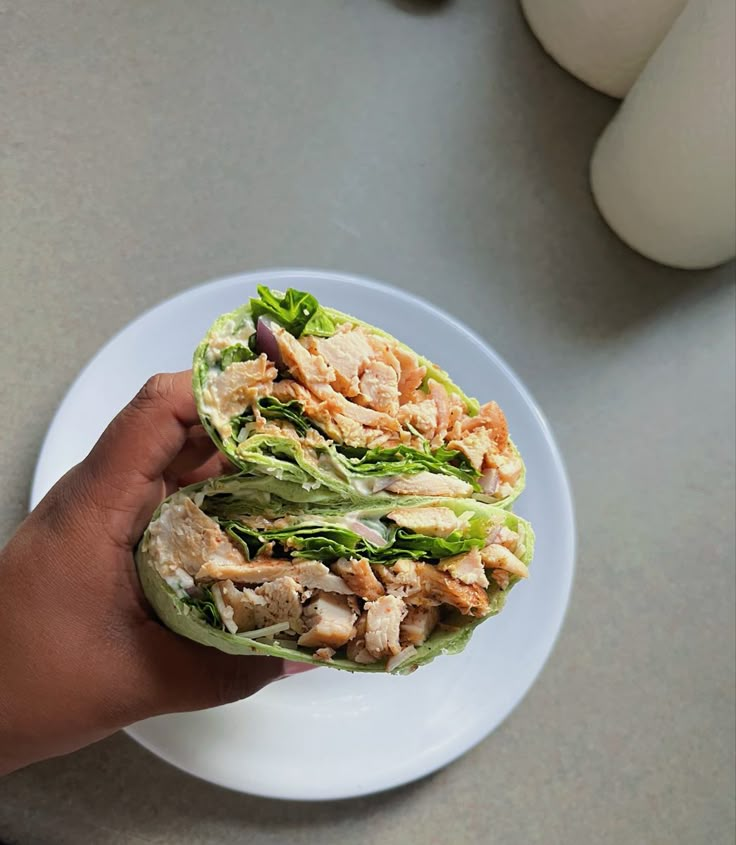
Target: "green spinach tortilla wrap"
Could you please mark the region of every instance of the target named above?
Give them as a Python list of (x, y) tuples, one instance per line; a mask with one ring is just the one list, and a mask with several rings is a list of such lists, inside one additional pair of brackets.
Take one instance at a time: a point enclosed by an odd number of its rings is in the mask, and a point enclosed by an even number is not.
[(202, 422), (220, 449), (242, 470), (268, 488), (270, 479), (279, 482), (280, 495), (294, 502), (321, 503), (358, 500), (370, 495), (469, 498), (507, 507), (524, 487), (524, 464), (508, 433), (505, 416), (495, 401), (482, 405), (464, 394), (443, 370), (391, 336), (355, 318), (320, 305), (313, 295), (290, 289), (284, 294), (259, 286), (259, 296), (215, 322), (193, 356), (193, 388)]
[(527, 575), (533, 549), (533, 532), (526, 521), (503, 509), (470, 499), (445, 498), (365, 501), (360, 509), (350, 505), (289, 510), (295, 506), (251, 486), (243, 475), (215, 479), (180, 490), (160, 505), (136, 550), (136, 562), (144, 592), (162, 621), (174, 632), (229, 653), (270, 655), (352, 671), (407, 673), (440, 654), (461, 652), (478, 624), (501, 610), (510, 587)]

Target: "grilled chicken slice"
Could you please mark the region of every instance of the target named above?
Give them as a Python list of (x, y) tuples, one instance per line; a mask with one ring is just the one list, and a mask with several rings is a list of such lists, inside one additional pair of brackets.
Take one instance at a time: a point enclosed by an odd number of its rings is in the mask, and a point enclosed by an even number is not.
[(407, 613), (400, 626), (400, 642), (402, 647), (408, 645), (419, 646), (425, 642), (434, 629), (439, 619), (439, 609), (433, 605), (425, 607), (409, 607)]
[(437, 537), (446, 537), (455, 531), (462, 530), (467, 524), (467, 520), (457, 516), (450, 508), (429, 506), (427, 507), (405, 508), (397, 508), (386, 515), (398, 525), (420, 534)]
[(480, 556), (485, 567), (496, 570), (502, 570), (513, 576), (521, 578), (527, 578), (529, 573), (526, 565), (514, 555), (505, 546), (495, 543), (487, 546), (480, 550)]
[(421, 586), (421, 592), (406, 599), (411, 604), (448, 604), (456, 608), (463, 614), (481, 617), (487, 615), (490, 608), (489, 601), (486, 591), (477, 584), (468, 585), (439, 570), (436, 566), (424, 563), (417, 563), (416, 568)]
[(501, 525), (491, 531), (486, 541), (492, 544), (500, 544), (512, 552), (516, 552), (519, 540), (519, 534), (504, 525)]
[(298, 645), (316, 648), (326, 647), (337, 649), (346, 644), (354, 634), (354, 623), (358, 615), (354, 608), (354, 602), (350, 601), (348, 597), (327, 593), (321, 593), (304, 606), (303, 619), (308, 628), (300, 637), (298, 641)]
[(241, 557), (241, 561), (236, 564), (221, 564), (209, 561), (201, 567), (196, 576), (198, 581), (223, 580), (229, 579), (235, 582), (255, 584), (273, 580), (288, 575), (306, 588), (349, 595), (352, 591), (345, 582), (319, 561), (305, 560), (294, 561), (269, 558), (255, 558), (250, 562)]
[(485, 589), (490, 585), (485, 574), (483, 562), (478, 548), (473, 548), (469, 552), (443, 559), (437, 566), (438, 570), (446, 573), (465, 584), (470, 585), (476, 584)]
[(356, 663), (369, 664), (377, 662), (377, 658), (372, 655), (366, 648), (365, 639), (367, 617), (367, 613), (364, 609), (356, 624), (354, 637), (347, 643), (346, 651), (348, 659)]
[(442, 444), (447, 433), (450, 422), (450, 400), (446, 388), (433, 379), (429, 379), (428, 382), (429, 395), (436, 408), (436, 425), (434, 437), (431, 444), (436, 447)]
[(245, 561), (244, 556), (221, 528), (217, 522), (206, 515), (188, 498), (182, 496), (163, 505), (158, 519), (151, 524), (149, 535), (149, 550), (161, 575), (171, 586), (186, 589), (194, 586), (194, 578), (204, 562), (211, 561), (215, 566), (229, 567), (242, 565)]
[(233, 633), (257, 629), (287, 621), (295, 633), (303, 632), (301, 597), (303, 587), (292, 578), (285, 576), (263, 584), (254, 590), (247, 588), (240, 590), (229, 580), (213, 584), (212, 594), (226, 628)]
[(387, 487), (387, 491), (402, 495), (428, 496), (465, 497), (472, 495), (473, 487), (468, 483), (450, 475), (435, 474), (427, 471), (423, 471), (414, 475), (401, 477)]
[(367, 559), (349, 559), (341, 558), (331, 567), (333, 572), (342, 578), (352, 592), (366, 600), (372, 601), (384, 595), (385, 591), (383, 586), (376, 576)]
[(409, 597), (420, 591), (421, 585), (415, 562), (409, 559), (399, 559), (392, 566), (378, 565), (372, 567), (384, 586), (388, 594), (404, 599)]
[(367, 613), (366, 618), (365, 643), (367, 652), (376, 658), (389, 657), (398, 653), (401, 649), (399, 637), (401, 622), (407, 611), (403, 601), (395, 596), (387, 595), (365, 605)]

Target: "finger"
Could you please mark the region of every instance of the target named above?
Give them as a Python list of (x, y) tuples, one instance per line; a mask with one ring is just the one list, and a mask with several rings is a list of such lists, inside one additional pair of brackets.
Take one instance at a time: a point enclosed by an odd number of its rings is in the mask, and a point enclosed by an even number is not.
[(200, 466), (212, 457), (217, 450), (212, 440), (202, 426), (194, 426), (188, 433), (187, 438), (181, 450), (165, 470), (164, 476), (167, 481), (177, 481)]
[(109, 477), (122, 477), (132, 482), (137, 479), (138, 484), (159, 480), (186, 443), (190, 428), (199, 421), (191, 386), (191, 371), (175, 373), (159, 374), (149, 379), (132, 401), (116, 416), (99, 439), (89, 456), (89, 465)]
[(178, 488), (237, 471), (225, 456), (218, 452), (210, 457), (209, 459), (191, 471), (179, 477), (171, 490), (171, 492)]
[(191, 387), (191, 372), (158, 375), (151, 378), (135, 397), (111, 422), (85, 460), (74, 469), (70, 479), (77, 490), (75, 501), (83, 522), (101, 525), (114, 542), (131, 546), (135, 544), (154, 510), (166, 493), (163, 477), (164, 472), (186, 444), (190, 429), (199, 421)]

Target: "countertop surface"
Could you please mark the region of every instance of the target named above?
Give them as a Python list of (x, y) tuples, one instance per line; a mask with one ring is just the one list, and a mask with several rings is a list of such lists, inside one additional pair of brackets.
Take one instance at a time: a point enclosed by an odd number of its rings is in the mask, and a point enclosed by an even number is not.
[(30, 479), (45, 430), (73, 378), (106, 340), (144, 309), (196, 283), (237, 272), (273, 266), (309, 266), (364, 274), (419, 294), (461, 319), (487, 339), (522, 377), (547, 414), (567, 461), (578, 509), (579, 555), (571, 608), (555, 651), (531, 693), (501, 727), (462, 759), (424, 780), (388, 793), (329, 805), (262, 800), (221, 790), (172, 769), (120, 734), (70, 756), (35, 765), (0, 780), (0, 840), (10, 843), (356, 843), (633, 843), (732, 843), (734, 825), (734, 266), (687, 273), (656, 266), (627, 249), (601, 222), (589, 193), (586, 168), (595, 141), (617, 105), (571, 78), (547, 57), (526, 28), (516, 3), (466, 0), (411, 9), (385, 0), (160, 0), (156, 2), (0, 2), (0, 232), (4, 433), (0, 445), (0, 542), (7, 539), (26, 512)]

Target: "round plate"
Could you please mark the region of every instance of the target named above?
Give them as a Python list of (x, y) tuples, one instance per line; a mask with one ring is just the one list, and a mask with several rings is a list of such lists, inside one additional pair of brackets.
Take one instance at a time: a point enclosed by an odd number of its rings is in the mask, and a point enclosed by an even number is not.
[(55, 415), (41, 451), (32, 487), (31, 507), (71, 465), (84, 457), (109, 421), (153, 372), (187, 369), (194, 349), (215, 317), (244, 303), (261, 283), (283, 290), (290, 286), (312, 292), (322, 302), (387, 330), (446, 369), (465, 391), (483, 400), (496, 399), (507, 415), (511, 432), (527, 464), (527, 488), (515, 509), (533, 523), (537, 538), (530, 579), (513, 589), (504, 612), (480, 625), (463, 654), (439, 658), (408, 677), (357, 675), (322, 669), (275, 683), (248, 700), (206, 711), (157, 717), (128, 728), (129, 735), (166, 761), (208, 781), (243, 792), (275, 798), (310, 800), (345, 798), (387, 789), (426, 775), (463, 754), (493, 730), (523, 698), (547, 660), (562, 623), (571, 588), (574, 557), (574, 522), (571, 495), (560, 455), (545, 420), (521, 382), (478, 336), (428, 303), (390, 287), (353, 276), (304, 270), (258, 272), (224, 279), (186, 291), (143, 314), (108, 342), (80, 374)]

